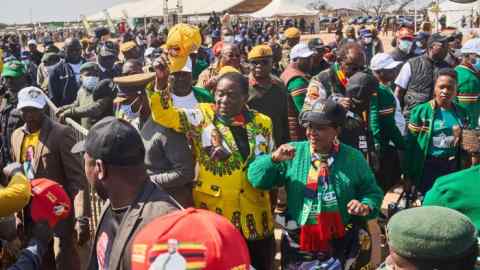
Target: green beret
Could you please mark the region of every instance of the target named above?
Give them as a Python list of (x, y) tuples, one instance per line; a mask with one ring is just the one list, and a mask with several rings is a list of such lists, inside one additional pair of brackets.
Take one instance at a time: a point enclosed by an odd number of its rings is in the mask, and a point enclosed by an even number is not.
[(2, 77), (8, 77), (17, 78), (23, 76), (26, 72), (25, 65), (24, 67), (23, 63), (17, 60), (6, 62), (3, 68), (2, 74)]
[(80, 73), (83, 73), (84, 71), (91, 70), (98, 70), (96, 71), (100, 70), (100, 69), (97, 63), (93, 62), (87, 62), (83, 64), (82, 64), (80, 68)]
[(454, 210), (437, 206), (426, 206), (401, 211), (393, 216), (390, 220), (387, 226), (387, 232), (388, 244), (393, 251), (404, 258), (433, 260), (431, 259), (440, 259), (442, 260), (459, 258), (467, 253), (472, 246), (477, 244), (477, 232), (473, 224), (468, 217)]
[(49, 52), (47, 53), (45, 53), (42, 58), (41, 61), (45, 63), (46, 62), (48, 62), (55, 59), (59, 59), (60, 57), (57, 53)]

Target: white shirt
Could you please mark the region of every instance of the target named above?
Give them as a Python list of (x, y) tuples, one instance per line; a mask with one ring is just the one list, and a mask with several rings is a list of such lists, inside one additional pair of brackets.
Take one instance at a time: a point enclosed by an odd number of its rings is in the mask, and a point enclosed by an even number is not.
[(77, 83), (81, 82), (80, 81), (80, 68), (82, 64), (83, 63), (73, 64), (69, 63), (69, 65), (72, 69), (75, 75)]
[(179, 108), (188, 109), (194, 109), (198, 107), (198, 103), (199, 104), (194, 95), (192, 91), (189, 95), (182, 97), (177, 96), (173, 94), (171, 94), (173, 103), (174, 106)]
[(399, 100), (398, 99), (396, 96), (394, 96), (396, 104), (396, 107), (394, 117), (397, 128), (399, 129), (403, 137), (404, 136), (406, 135), (406, 121), (404, 116), (403, 116)]
[(395, 81), (395, 84), (403, 89), (407, 89), (409, 83), (411, 78), (411, 67), (409, 63), (408, 62), (404, 64), (400, 71), (400, 72)]

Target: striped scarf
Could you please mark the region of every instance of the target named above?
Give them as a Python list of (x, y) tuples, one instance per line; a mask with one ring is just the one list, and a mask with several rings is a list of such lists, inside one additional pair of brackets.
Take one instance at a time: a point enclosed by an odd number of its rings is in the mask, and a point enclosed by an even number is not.
[(334, 143), (332, 154), (324, 155), (312, 154), (312, 165), (308, 177), (304, 195), (306, 200), (313, 200), (313, 204), (306, 224), (301, 227), (300, 234), (300, 250), (310, 252), (326, 252), (331, 251), (330, 240), (342, 238), (345, 234), (345, 228), (343, 224), (342, 218), (338, 208), (338, 203), (335, 191), (333, 185), (329, 180), (329, 167), (333, 162), (335, 157), (339, 150), (339, 143)]
[(344, 88), (346, 88), (347, 84), (348, 84), (348, 80), (344, 72), (340, 69), (340, 66), (337, 62), (334, 66), (334, 67), (336, 74), (337, 77), (339, 81)]

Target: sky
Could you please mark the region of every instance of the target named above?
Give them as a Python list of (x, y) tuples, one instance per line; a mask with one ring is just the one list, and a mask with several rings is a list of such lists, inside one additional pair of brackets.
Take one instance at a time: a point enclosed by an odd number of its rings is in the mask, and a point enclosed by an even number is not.
[[(119, 3), (127, 2), (129, 0), (0, 0), (0, 23), (29, 23), (32, 17), (33, 22), (50, 21), (78, 20), (80, 14), (89, 15)], [(305, 4), (306, 4), (315, 0), (292, 0)], [(341, 2), (354, 2), (357, 0), (344, 0)], [(334, 0), (326, 0), (329, 1), (336, 1)]]
[(30, 23), (30, 10), (34, 21), (73, 20), (77, 20), (81, 14), (88, 15), (112, 6), (119, 3), (126, 2), (126, 0), (0, 0), (0, 22), (5, 23)]

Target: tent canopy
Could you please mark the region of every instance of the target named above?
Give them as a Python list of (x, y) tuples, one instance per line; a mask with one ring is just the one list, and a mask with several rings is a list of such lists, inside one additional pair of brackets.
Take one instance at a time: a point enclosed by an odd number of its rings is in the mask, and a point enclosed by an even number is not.
[[(126, 12), (129, 18), (156, 17), (163, 16), (163, 0), (136, 0), (116, 5), (108, 9), (107, 10), (112, 19), (120, 19), (124, 17), (123, 12), (124, 10)], [(220, 1), (204, 0), (182, 0), (183, 10), (182, 15), (208, 14), (214, 11), (217, 12), (222, 12), (230, 9), (240, 4), (249, 0), (225, 0)], [(86, 17), (90, 21), (104, 20), (105, 18), (103, 11), (101, 11)], [(177, 1), (171, 0), (167, 2), (169, 10), (176, 9)]]
[(301, 4), (291, 0), (273, 0), (269, 5), (258, 11), (249, 15), (255, 18), (280, 17), (303, 16), (314, 16), (318, 14), (318, 11), (313, 10), (307, 8)]

